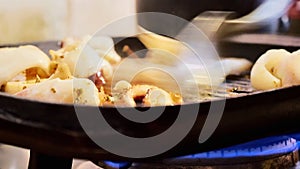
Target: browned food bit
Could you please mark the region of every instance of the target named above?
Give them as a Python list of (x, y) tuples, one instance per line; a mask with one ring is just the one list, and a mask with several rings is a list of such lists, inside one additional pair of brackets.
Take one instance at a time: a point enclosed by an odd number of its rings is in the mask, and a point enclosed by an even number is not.
[(103, 89), (103, 87), (106, 83), (105, 76), (104, 78), (103, 71), (101, 70), (89, 77), (90, 80), (94, 82), (94, 83), (98, 89), (100, 92), (102, 87)]
[(25, 73), (26, 77), (26, 80), (32, 80), (36, 79), (37, 76), (41, 78), (47, 78), (50, 76), (46, 74), (48, 73), (45, 73), (42, 69), (35, 67), (32, 68), (26, 69)]
[(122, 52), (123, 52), (127, 55), (125, 56), (129, 56), (133, 58), (139, 58), (139, 56), (135, 54), (136, 53), (132, 50), (131, 49), (128, 45), (125, 45), (122, 50)]
[(172, 94), (169, 93), (162, 89), (152, 85), (132, 85), (126, 81), (119, 81), (115, 86), (113, 90), (114, 103), (119, 106), (133, 106), (133, 107), (138, 105), (145, 106), (158, 106), (173, 105), (182, 103), (182, 99), (179, 99), (179, 95), (175, 96), (176, 100), (174, 100)]

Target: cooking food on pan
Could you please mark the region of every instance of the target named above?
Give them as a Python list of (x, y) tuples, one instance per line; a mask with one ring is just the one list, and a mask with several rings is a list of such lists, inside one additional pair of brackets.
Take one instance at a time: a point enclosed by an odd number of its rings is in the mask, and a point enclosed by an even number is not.
[(263, 90), (276, 88), (289, 86), (296, 85), (300, 85), (300, 69), (299, 65), (300, 61), (300, 50), (291, 53), (283, 49), (273, 49), (268, 51), (259, 58), (254, 65), (251, 72), (251, 83), (254, 88)]
[[(143, 58), (135, 58), (133, 57), (121, 58), (113, 48), (114, 44), (110, 37), (100, 36), (91, 38), (87, 37), (82, 40), (74, 39), (64, 39), (62, 48), (56, 51), (52, 50), (49, 51), (50, 57), (35, 46), (27, 45), (18, 47), (4, 48), (0, 48), (0, 81), (1, 91), (17, 96), (45, 102), (60, 103), (81, 104), (99, 106), (154, 106), (183, 104), (189, 102), (188, 95), (178, 89), (177, 82), (165, 72), (156, 70), (164, 69), (174, 73), (179, 76), (188, 77), (180, 72), (180, 68), (171, 65), (165, 60), (160, 57), (155, 57), (155, 52), (148, 51), (150, 54)], [(251, 68), (251, 63), (244, 59), (228, 58), (220, 60), (224, 67), (224, 75), (212, 86), (204, 86), (208, 88), (223, 82), (226, 75), (233, 74), (238, 74)], [(209, 79), (201, 72), (206, 70), (193, 64), (186, 67), (198, 67), (192, 69), (192, 79), (201, 87), (208, 82), (202, 79)], [(160, 68), (158, 69), (141, 72), (134, 72), (139, 70), (145, 66)], [(140, 75), (133, 78), (128, 75), (131, 73), (140, 73)], [(207, 66), (214, 68), (214, 64)], [(188, 84), (189, 82), (183, 83)]]

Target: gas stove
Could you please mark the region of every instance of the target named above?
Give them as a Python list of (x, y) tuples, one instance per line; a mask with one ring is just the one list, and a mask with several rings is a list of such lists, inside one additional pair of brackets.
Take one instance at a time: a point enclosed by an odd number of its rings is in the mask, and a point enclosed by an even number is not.
[(218, 150), (207, 152), (173, 158), (158, 160), (151, 162), (144, 163), (136, 162), (131, 163), (127, 162), (117, 162), (107, 161), (99, 162), (98, 165), (103, 168), (112, 169), (241, 169), (248, 168), (246, 169), (271, 168), (300, 168), (299, 159), (299, 155), (298, 151), (300, 143), (300, 134), (293, 134), (295, 135), (283, 136), (275, 136), (261, 139), (238, 145)]

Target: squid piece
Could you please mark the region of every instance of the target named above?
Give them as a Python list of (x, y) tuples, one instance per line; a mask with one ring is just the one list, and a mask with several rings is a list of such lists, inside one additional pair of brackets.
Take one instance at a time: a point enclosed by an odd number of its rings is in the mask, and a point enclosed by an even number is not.
[(25, 98), (48, 102), (57, 103), (65, 103), (91, 105), (97, 106), (101, 103), (98, 96), (98, 90), (92, 81), (82, 78), (78, 78), (63, 80), (57, 79), (47, 80), (40, 83), (37, 83), (15, 94), (17, 96), (23, 97)]
[(257, 89), (265, 90), (270, 89), (277, 88), (282, 86), (282, 82), (280, 76), (280, 74), (278, 69), (279, 65), (291, 54), (287, 51), (282, 49), (278, 50), (273, 49), (268, 51), (259, 58), (254, 65), (251, 71), (250, 78), (252, 86)]
[(54, 52), (50, 52), (52, 56), (56, 56), (55, 59), (56, 61), (66, 63), (70, 69), (71, 72), (73, 76), (81, 78), (86, 78), (96, 73), (98, 70), (103, 69), (105, 76), (110, 77), (112, 74), (112, 68), (108, 61), (104, 59), (99, 57), (95, 50), (94, 50), (89, 46), (79, 46), (79, 47), (67, 52), (62, 55), (58, 55), (58, 54)]
[[(224, 81), (226, 76), (232, 74), (239, 74), (250, 69), (252, 65), (252, 63), (246, 59), (230, 58), (221, 59), (220, 61), (212, 62), (206, 66), (205, 64), (189, 64), (181, 63), (175, 66), (166, 65), (161, 62), (157, 63), (147, 58), (139, 59), (141, 58), (124, 58), (120, 64), (115, 67), (115, 72), (112, 79), (107, 79), (108, 82), (115, 84), (120, 81), (123, 80), (131, 82), (133, 84), (146, 84), (156, 86), (166, 91), (169, 91), (175, 93), (180, 93), (184, 100), (189, 102), (190, 101), (199, 100), (201, 97), (200, 92), (199, 94), (201, 88), (213, 87), (217, 87)], [(223, 65), (224, 69), (221, 66)]]
[[(88, 42), (88, 38), (84, 39), (86, 40), (80, 41), (81, 42), (76, 41), (72, 43), (70, 42), (60, 50), (56, 51), (51, 50), (50, 53), (54, 60), (60, 62), (66, 63), (70, 69), (71, 72), (74, 77), (85, 78), (86, 78), (94, 74), (100, 70), (102, 70), (106, 78), (112, 76), (113, 71), (112, 68), (111, 64), (106, 59), (106, 57), (99, 55), (99, 51), (98, 51), (91, 46)], [(104, 44), (96, 41), (92, 43), (94, 47), (98, 47), (97, 50), (101, 46), (106, 44)], [(116, 54), (112, 57), (117, 57)]]
[(279, 78), (280, 78), (282, 82), (282, 86), (286, 86), (299, 85), (300, 83), (300, 50), (294, 52), (289, 55), (279, 64), (278, 69), (276, 73)]
[(251, 83), (254, 88), (262, 90), (270, 89), (295, 85), (300, 85), (300, 66), (299, 68), (300, 60), (300, 50), (296, 51), (297, 52), (290, 53), (282, 49), (277, 50), (270, 50), (261, 56), (254, 65), (251, 72)]
[(88, 45), (92, 47), (98, 54), (98, 55), (106, 60), (111, 64), (113, 64), (117, 63), (121, 61), (121, 57), (117, 54), (114, 48), (114, 44), (113, 39), (107, 36), (94, 36), (88, 41)]
[(179, 95), (176, 96), (180, 99), (177, 99), (177, 100), (173, 98), (175, 96), (171, 94), (162, 89), (158, 88), (154, 89), (153, 88), (149, 90), (148, 90), (147, 94), (143, 100), (145, 106), (150, 106), (148, 107), (155, 106), (160, 106), (173, 105), (182, 103), (182, 100)]
[(182, 101), (181, 97), (177, 95), (173, 95), (170, 93), (166, 92), (166, 91), (155, 86), (149, 85), (132, 85), (126, 81), (121, 81), (117, 82), (113, 90), (113, 95), (115, 104), (118, 106), (128, 106), (133, 107), (137, 106), (137, 102), (141, 102), (143, 106), (161, 106), (178, 104), (182, 103)]
[(45, 74), (49, 75), (49, 68), (50, 60), (48, 56), (38, 48), (34, 46), (30, 45), (29, 45), (24, 46), (7, 48), (1, 48), (0, 51), (0, 65), (1, 63), (0, 70), (1, 74), (0, 75), (0, 86), (4, 84), (16, 76), (23, 71), (27, 69), (36, 67), (42, 70)]

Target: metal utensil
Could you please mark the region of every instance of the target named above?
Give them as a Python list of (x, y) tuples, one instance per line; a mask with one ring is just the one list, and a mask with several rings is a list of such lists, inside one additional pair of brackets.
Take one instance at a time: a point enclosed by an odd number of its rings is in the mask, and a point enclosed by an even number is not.
[[(278, 25), (273, 25), (277, 23), (276, 21), (286, 13), (292, 3), (292, 0), (267, 0), (258, 7), (253, 11), (247, 15), (239, 18), (233, 19), (236, 13), (228, 11), (207, 11), (202, 13), (193, 19), (191, 23), (196, 26), (204, 32), (210, 39), (214, 41), (219, 40), (224, 37), (229, 35), (261, 29), (273, 29)], [(190, 34), (190, 31), (189, 27), (185, 27), (180, 31), (178, 36), (193, 36), (193, 34)], [(189, 33), (184, 33), (188, 31)]]

